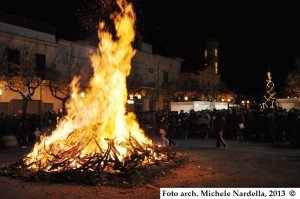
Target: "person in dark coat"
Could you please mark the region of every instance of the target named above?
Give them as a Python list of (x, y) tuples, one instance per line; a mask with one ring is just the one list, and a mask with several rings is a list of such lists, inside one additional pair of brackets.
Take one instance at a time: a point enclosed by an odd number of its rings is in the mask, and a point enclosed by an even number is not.
[(169, 146), (175, 146), (177, 145), (174, 140), (175, 134), (176, 136), (177, 124), (177, 117), (175, 113), (170, 112), (168, 118), (169, 122), (168, 125), (167, 138), (169, 141)]
[(160, 135), (161, 133), (162, 142), (162, 146), (164, 147), (169, 146), (169, 141), (166, 137), (168, 129), (168, 125), (164, 116), (163, 115), (160, 119), (159, 130)]
[(228, 146), (225, 142), (223, 136), (224, 126), (222, 121), (215, 112), (214, 114), (213, 112), (212, 117), (212, 125), (213, 131), (215, 135), (216, 139), (216, 147), (220, 148), (221, 142), (223, 146), (226, 150), (228, 147)]

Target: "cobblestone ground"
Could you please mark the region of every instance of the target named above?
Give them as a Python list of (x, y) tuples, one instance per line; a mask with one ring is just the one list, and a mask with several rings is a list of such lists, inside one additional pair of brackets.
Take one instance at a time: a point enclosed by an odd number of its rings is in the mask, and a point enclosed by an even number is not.
[[(215, 143), (214, 139), (202, 140), (204, 139), (189, 139), (185, 140), (175, 140), (178, 146), (173, 149), (179, 152), (189, 153), (189, 160), (182, 167), (175, 169), (158, 179), (154, 179), (152, 183), (144, 185), (140, 187), (124, 188), (105, 186), (72, 185), (62, 184), (57, 184), (25, 182), (21, 180), (12, 178), (5, 176), (0, 176), (0, 198), (11, 199), (29, 199), (34, 198), (39, 199), (43, 198), (48, 199), (60, 199), (93, 198), (97, 199), (104, 198), (125, 198), (146, 199), (159, 198), (160, 187), (192, 187), (196, 188), (211, 187), (225, 188), (260, 187), (300, 187), (300, 149), (294, 149), (284, 145), (276, 145), (269, 143), (258, 143), (230, 140), (226, 142), (230, 145), (227, 150), (215, 148)], [(4, 163), (13, 162), (25, 155), (31, 149), (10, 148), (12, 149), (0, 149), (0, 163)]]

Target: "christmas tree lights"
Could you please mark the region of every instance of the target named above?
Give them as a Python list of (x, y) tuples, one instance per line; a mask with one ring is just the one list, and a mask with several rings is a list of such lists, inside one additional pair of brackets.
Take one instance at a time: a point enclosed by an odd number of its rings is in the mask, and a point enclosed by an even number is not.
[(267, 72), (267, 75), (268, 79), (266, 81), (266, 92), (263, 98), (262, 107), (264, 109), (272, 108), (276, 109), (279, 108), (280, 105), (279, 104), (275, 97), (276, 93), (274, 89), (274, 84), (272, 80), (271, 73), (269, 72)]

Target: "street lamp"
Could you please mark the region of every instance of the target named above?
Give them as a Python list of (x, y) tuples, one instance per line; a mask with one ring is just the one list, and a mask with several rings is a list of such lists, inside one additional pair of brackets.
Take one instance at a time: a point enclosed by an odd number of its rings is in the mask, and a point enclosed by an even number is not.
[(134, 104), (134, 100), (132, 99), (128, 99), (127, 103), (130, 104)]
[(241, 101), (243, 107), (245, 107), (245, 101), (243, 101), (245, 100)]
[(229, 107), (231, 99), (228, 98), (227, 101), (228, 109), (229, 111), (230, 105)]
[(245, 101), (244, 99), (243, 101), (241, 101), (243, 107), (247, 109), (250, 107), (250, 101), (248, 100)]
[(246, 108), (248, 109), (250, 106), (250, 101), (248, 99), (246, 102)]
[(81, 92), (80, 95), (83, 99), (86, 95), (84, 92)]
[(127, 101), (128, 104), (134, 104), (134, 99), (132, 98), (134, 98), (133, 94), (130, 94), (128, 95), (129, 99)]
[(137, 92), (133, 95), (132, 96), (132, 100), (134, 96), (135, 97), (138, 99), (141, 99), (142, 97), (143, 96), (139, 93)]
[(227, 109), (229, 109), (229, 104), (231, 100), (232, 99), (227, 98), (229, 99), (226, 100), (222, 98), (221, 101), (223, 102), (227, 101)]

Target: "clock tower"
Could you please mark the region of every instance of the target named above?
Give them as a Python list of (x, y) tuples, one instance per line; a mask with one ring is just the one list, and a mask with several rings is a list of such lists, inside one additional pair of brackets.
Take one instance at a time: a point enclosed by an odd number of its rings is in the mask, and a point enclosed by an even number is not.
[(211, 39), (207, 41), (205, 45), (204, 55), (205, 65), (207, 67), (212, 67), (214, 71), (215, 74), (219, 74), (218, 52), (219, 48), (219, 42), (213, 39)]

